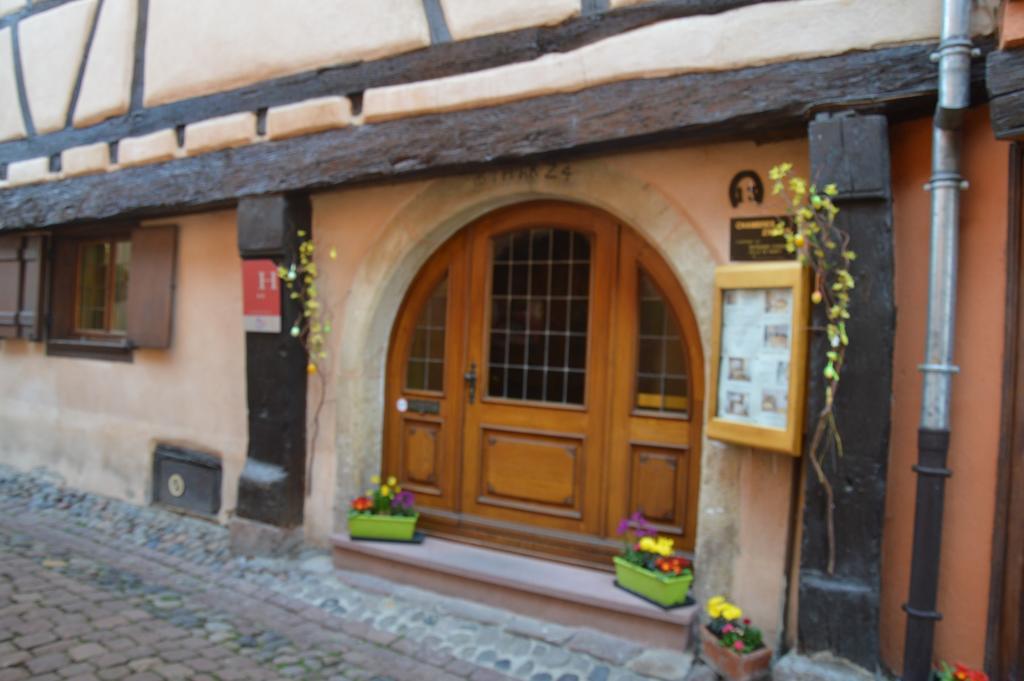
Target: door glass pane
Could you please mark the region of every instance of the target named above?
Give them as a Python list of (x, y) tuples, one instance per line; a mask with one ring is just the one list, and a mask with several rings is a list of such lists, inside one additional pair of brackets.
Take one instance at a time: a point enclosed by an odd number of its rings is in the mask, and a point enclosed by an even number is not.
[(639, 409), (670, 413), (684, 414), (688, 412), (688, 381), (686, 360), (680, 328), (674, 311), (646, 273), (640, 269), (638, 292), (638, 347), (635, 407)]
[(540, 228), (523, 230), (493, 238), (488, 395), (492, 397), (573, 404), (584, 403), (588, 325), (589, 319), (590, 244), (587, 235), (566, 230)]
[(447, 278), (445, 277), (437, 286), (423, 305), (413, 331), (413, 336), (406, 368), (406, 389), (417, 390), (443, 391), (443, 377), (447, 296)]
[(107, 302), (108, 270), (110, 259), (110, 243), (106, 242), (84, 243), (79, 252), (79, 294), (77, 316), (77, 326), (79, 330), (96, 331), (106, 331), (105, 310)]

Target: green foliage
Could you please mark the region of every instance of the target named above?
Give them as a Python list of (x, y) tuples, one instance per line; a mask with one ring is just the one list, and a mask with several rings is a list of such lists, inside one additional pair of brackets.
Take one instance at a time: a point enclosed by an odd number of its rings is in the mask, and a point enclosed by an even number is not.
[[(303, 313), (293, 323), (289, 333), (294, 337), (300, 338), (305, 346), (308, 354), (307, 371), (311, 374), (317, 373), (321, 367), (321, 363), (327, 358), (326, 345), (326, 337), (331, 331), (331, 325), (320, 299), (319, 280), (320, 272), (315, 259), (316, 245), (304, 230), (298, 230), (298, 236), (303, 239), (298, 248), (298, 260), (287, 267), (279, 266), (278, 275), (285, 285), (290, 299), (300, 301)], [(333, 248), (329, 251), (331, 259), (336, 259), (336, 252)]]
[(835, 184), (828, 184), (821, 190), (792, 173), (793, 164), (783, 163), (772, 168), (769, 174), (773, 195), (779, 195), (786, 203), (790, 221), (778, 221), (774, 233), (785, 238), (787, 251), (796, 254), (799, 261), (809, 267), (814, 278), (810, 302), (824, 307), (827, 322), (825, 328), (827, 343), (823, 373), (825, 381), (824, 406), (819, 413), (809, 453), (818, 478), (828, 495), (829, 573), (834, 572), (835, 544), (833, 517), (834, 500), (831, 486), (824, 473), (823, 461), (831, 446), (842, 457), (843, 445), (834, 414), (834, 402), (839, 387), (849, 342), (847, 323), (851, 317), (850, 308), (851, 293), (856, 283), (851, 271), (856, 255), (849, 247), (850, 235), (835, 225), (835, 218), (839, 211), (832, 200), (838, 193)]
[[(291, 336), (300, 339), (307, 352), (307, 373), (319, 377), (319, 392), (313, 412), (307, 456), (307, 469), (312, 471), (319, 431), (320, 415), (326, 400), (326, 383), (324, 365), (328, 357), (326, 340), (332, 328), (329, 316), (320, 296), (320, 270), (315, 259), (317, 247), (305, 230), (299, 230), (297, 234), (301, 240), (298, 248), (297, 259), (288, 266), (278, 266), (278, 276), (283, 281), (290, 299), (300, 302), (302, 313), (292, 324), (289, 331)], [(306, 476), (306, 494), (310, 493), (313, 476)], [(336, 249), (332, 247), (329, 252), (330, 259), (337, 259)]]

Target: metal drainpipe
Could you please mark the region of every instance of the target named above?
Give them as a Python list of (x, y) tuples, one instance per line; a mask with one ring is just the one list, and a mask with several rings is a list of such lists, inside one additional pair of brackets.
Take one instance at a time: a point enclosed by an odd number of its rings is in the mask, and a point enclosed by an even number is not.
[(922, 405), (918, 438), (917, 491), (909, 596), (904, 608), (907, 615), (902, 681), (928, 681), (931, 671), (935, 622), (942, 616), (936, 611), (945, 481), (952, 473), (946, 466), (950, 431), (950, 400), (953, 374), (960, 370), (952, 363), (954, 343), (960, 191), (967, 187), (960, 174), (960, 130), (970, 97), (970, 61), (974, 53), (969, 36), (971, 0), (944, 0), (941, 40), (938, 50), (931, 58), (939, 63), (938, 100), (934, 118), (931, 180), (925, 188), (931, 191), (931, 242), (927, 331), (925, 361), (919, 368), (924, 374)]

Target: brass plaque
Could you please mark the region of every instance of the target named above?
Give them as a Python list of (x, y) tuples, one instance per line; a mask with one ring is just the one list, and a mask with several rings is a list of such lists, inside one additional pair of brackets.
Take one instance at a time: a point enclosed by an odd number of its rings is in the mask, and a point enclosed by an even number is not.
[(440, 402), (435, 400), (415, 399), (408, 399), (408, 410), (411, 412), (421, 414), (440, 414)]
[(772, 236), (772, 231), (779, 220), (788, 221), (788, 217), (770, 216), (763, 217), (733, 218), (730, 222), (730, 260), (739, 261), (793, 260), (796, 254), (786, 252), (784, 236)]

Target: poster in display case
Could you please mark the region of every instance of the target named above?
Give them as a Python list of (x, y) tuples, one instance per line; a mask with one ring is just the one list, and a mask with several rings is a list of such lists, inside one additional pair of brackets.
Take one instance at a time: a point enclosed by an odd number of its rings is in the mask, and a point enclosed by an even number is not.
[(716, 439), (799, 456), (801, 451), (804, 404), (809, 298), (807, 269), (797, 262), (760, 262), (720, 266), (716, 269), (713, 319), (712, 356), (714, 361), (711, 382), (708, 436)]

